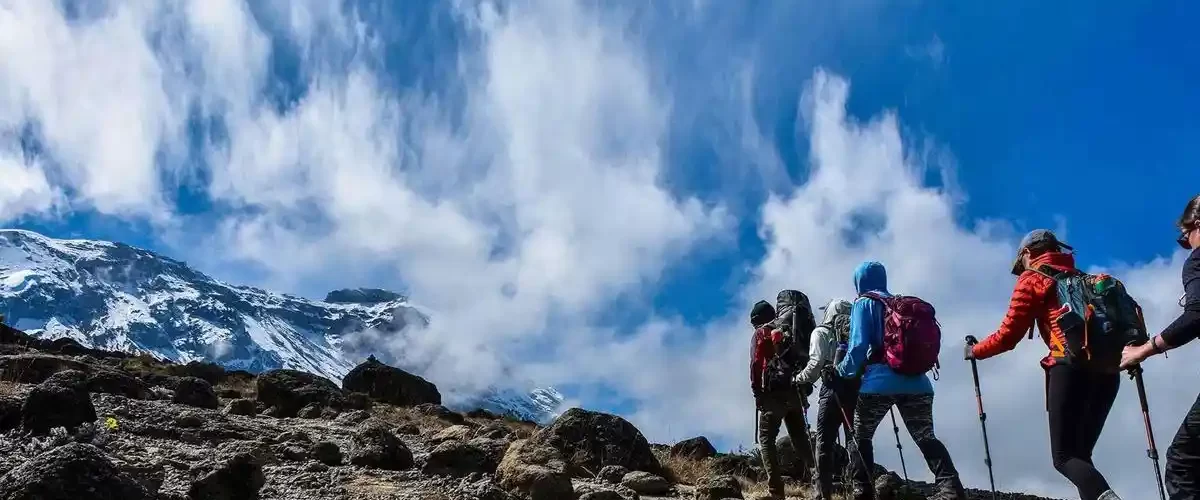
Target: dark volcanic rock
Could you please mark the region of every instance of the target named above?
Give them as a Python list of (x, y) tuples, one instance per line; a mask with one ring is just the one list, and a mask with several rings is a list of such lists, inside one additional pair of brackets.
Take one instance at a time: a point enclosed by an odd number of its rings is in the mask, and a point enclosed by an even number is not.
[(21, 426), (23, 400), (17, 397), (11, 396), (0, 396), (0, 432), (16, 429)]
[(389, 470), (404, 470), (412, 468), (414, 464), (413, 455), (406, 445), (390, 431), (389, 426), (379, 421), (369, 420), (360, 426), (356, 431), (352, 439), (352, 444), (348, 457), (350, 464)]
[(262, 459), (251, 453), (238, 453), (225, 461), (214, 470), (205, 475), (192, 484), (188, 492), (189, 498), (197, 500), (255, 500), (259, 498), (259, 491), (267, 481), (263, 471)]
[(714, 457), (709, 460), (709, 469), (713, 474), (720, 475), (729, 475), (738, 476), (757, 481), (763, 479), (763, 474), (760, 468), (755, 464), (755, 460), (749, 456), (736, 454), (726, 454)]
[(374, 304), (393, 301), (402, 299), (405, 297), (397, 293), (381, 289), (365, 288), (360, 288), (356, 289), (340, 289), (329, 292), (325, 298), (324, 302), (333, 303), (368, 304)]
[(670, 483), (664, 478), (660, 476), (642, 471), (634, 471), (625, 475), (621, 481), (621, 485), (626, 487), (640, 494), (653, 495), (664, 495), (671, 491), (672, 487)]
[(84, 423), (96, 421), (97, 416), (89, 394), (79, 377), (64, 374), (56, 379), (43, 382), (30, 391), (24, 402), (21, 412), (22, 428), (34, 434), (46, 434), (52, 428), (61, 426), (71, 430)]
[(576, 476), (591, 476), (606, 465), (619, 465), (634, 471), (639, 470), (657, 474), (662, 474), (662, 468), (642, 433), (629, 422), (618, 416), (576, 408), (572, 408), (562, 415), (548, 428), (538, 431), (530, 440), (536, 444), (550, 446), (560, 451), (577, 470), (569, 471)]
[(455, 477), (460, 477), (475, 473), (482, 473), (491, 474), (495, 471), (499, 463), (498, 459), (481, 447), (474, 444), (455, 440), (449, 440), (438, 445), (430, 454), (422, 472), (429, 475), (447, 475)]
[(670, 455), (674, 457), (685, 457), (701, 459), (716, 456), (716, 450), (706, 437), (701, 436), (681, 441), (673, 446), (670, 451)]
[(453, 411), (439, 404), (426, 403), (417, 405), (412, 410), (426, 415), (433, 416), (450, 423), (455, 424), (461, 424), (465, 422), (465, 417), (461, 414)]
[(98, 449), (90, 444), (70, 443), (41, 454), (0, 477), (0, 498), (8, 500), (148, 500), (152, 498), (147, 490), (121, 471)]
[(616, 465), (610, 465), (602, 468), (597, 474), (597, 478), (604, 482), (612, 484), (620, 484), (625, 475), (629, 473), (628, 469), (624, 467)]
[(211, 409), (216, 409), (219, 403), (216, 395), (210, 383), (202, 379), (194, 377), (183, 377), (178, 380), (174, 392), (173, 402), (195, 407)]
[(266, 372), (258, 376), (256, 382), (257, 400), (275, 409), (271, 415), (279, 417), (294, 417), (302, 408), (311, 403), (317, 403), (325, 406), (336, 407), (345, 406), (345, 397), (343, 391), (332, 382), (322, 377), (298, 370), (280, 369)]
[(327, 441), (322, 441), (312, 445), (311, 452), (312, 456), (318, 461), (329, 466), (338, 466), (342, 464), (343, 460), (343, 456), (341, 450), (335, 443)]
[(201, 379), (215, 386), (225, 377), (226, 373), (225, 369), (219, 365), (212, 363), (195, 361), (191, 361), (186, 364), (180, 365), (172, 364), (167, 366), (167, 371), (172, 375), (179, 377), (193, 377)]
[(423, 378), (385, 364), (372, 357), (351, 370), (343, 379), (342, 386), (345, 390), (364, 393), (376, 400), (399, 406), (413, 406), (426, 403), (441, 404), (441, 396), (436, 386)]
[(36, 384), (42, 382), (57, 372), (69, 370), (77, 370), (85, 373), (88, 369), (85, 364), (65, 357), (41, 354), (0, 355), (0, 379), (7, 381)]
[(257, 413), (257, 408), (254, 400), (247, 399), (236, 399), (229, 402), (226, 406), (223, 412), (228, 415), (232, 415), (255, 416)]
[(120, 395), (134, 399), (149, 399), (151, 395), (150, 387), (142, 381), (126, 374), (110, 370), (99, 370), (88, 376), (87, 387), (90, 392), (97, 393), (107, 393)]
[(726, 475), (718, 475), (705, 477), (697, 481), (695, 493), (696, 500), (720, 500), (734, 498), (741, 499), (743, 496), (740, 483), (732, 476)]

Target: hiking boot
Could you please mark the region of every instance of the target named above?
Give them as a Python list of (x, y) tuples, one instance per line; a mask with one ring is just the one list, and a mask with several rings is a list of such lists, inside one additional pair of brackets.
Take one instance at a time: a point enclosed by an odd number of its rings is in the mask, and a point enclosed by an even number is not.
[(1122, 500), (1115, 492), (1111, 490), (1107, 490), (1098, 497), (1098, 500)]
[(955, 478), (942, 480), (938, 483), (934, 494), (929, 500), (967, 500), (967, 496), (964, 488), (958, 478), (954, 477)]

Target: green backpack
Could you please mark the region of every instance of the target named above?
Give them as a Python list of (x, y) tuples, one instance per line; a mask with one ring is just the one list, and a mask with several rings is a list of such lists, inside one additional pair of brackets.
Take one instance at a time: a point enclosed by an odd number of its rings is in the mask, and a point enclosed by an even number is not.
[(1129, 345), (1139, 345), (1149, 339), (1141, 308), (1118, 279), (1104, 273), (1093, 275), (1076, 270), (1058, 271), (1046, 265), (1034, 271), (1054, 279), (1060, 308), (1050, 314), (1065, 336), (1065, 363), (1085, 366), (1106, 372), (1118, 372), (1122, 350)]

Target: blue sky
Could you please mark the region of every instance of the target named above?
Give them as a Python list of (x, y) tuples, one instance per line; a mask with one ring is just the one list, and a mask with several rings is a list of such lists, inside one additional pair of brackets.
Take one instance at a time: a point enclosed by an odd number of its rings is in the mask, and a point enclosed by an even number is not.
[[(984, 334), (999, 323), (1013, 281), (1006, 268), (1019, 235), (1034, 227), (1064, 228), (1083, 265), (1113, 267), (1140, 292), (1154, 324), (1169, 322), (1179, 290), (1173, 219), (1200, 182), (1200, 93), (1194, 91), (1197, 6), (1182, 2), (1092, 2), (1087, 9), (1062, 3), (1020, 2), (693, 2), (357, 2), (213, 0), (154, 6), (112, 0), (81, 14), (60, 4), (0, 1), (0, 28), (17, 34), (1, 48), (0, 78), (16, 90), (0, 98), (0, 169), (15, 188), (0, 192), (0, 214), (10, 225), (58, 236), (117, 240), (157, 250), (223, 279), (319, 298), (334, 287), (373, 286), (404, 290), (440, 318), (422, 340), (448, 347), (439, 385), (467, 377), (487, 378), (489, 365), (516, 364), (524, 377), (566, 388), (575, 403), (623, 413), (659, 442), (705, 432), (725, 448), (752, 442), (745, 377), (745, 310), (783, 287), (804, 289), (817, 303), (852, 292), (849, 271), (865, 257), (884, 260), (895, 287), (932, 297), (947, 317), (949, 354), (964, 331)], [(982, 370), (1005, 380), (991, 395), (1012, 414), (996, 416), (999, 433), (1041, 418), (1027, 388), (1038, 387), (1040, 346), (1025, 346)], [(937, 425), (964, 436), (949, 445), (954, 453), (978, 453), (964, 372), (955, 364), (938, 386), (946, 405)], [(1002, 444), (992, 452), (1032, 465), (1006, 474), (1008, 487), (1069, 494), (1041, 451)], [(1161, 443), (1194, 396), (1188, 389), (1162, 402)], [(1137, 429), (1102, 441), (1105, 451), (1140, 447)], [(964, 457), (963, 473), (976, 482), (985, 471)], [(1164, 382), (1186, 366), (1149, 373)], [(1126, 407), (1114, 420), (1136, 419)]]

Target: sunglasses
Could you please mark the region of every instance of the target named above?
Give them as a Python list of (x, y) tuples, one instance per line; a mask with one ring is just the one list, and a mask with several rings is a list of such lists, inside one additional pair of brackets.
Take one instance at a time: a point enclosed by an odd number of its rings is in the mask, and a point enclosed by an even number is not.
[(1196, 230), (1195, 226), (1194, 228), (1183, 230), (1179, 236), (1176, 241), (1182, 248), (1186, 249), (1190, 249), (1192, 248), (1189, 241), (1189, 237), (1192, 232)]

